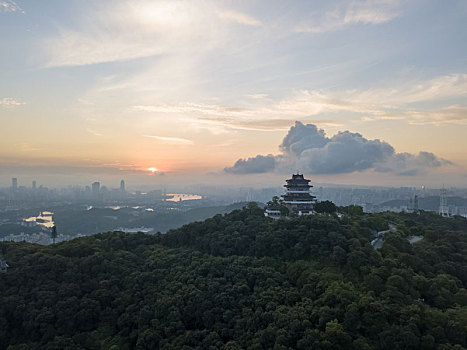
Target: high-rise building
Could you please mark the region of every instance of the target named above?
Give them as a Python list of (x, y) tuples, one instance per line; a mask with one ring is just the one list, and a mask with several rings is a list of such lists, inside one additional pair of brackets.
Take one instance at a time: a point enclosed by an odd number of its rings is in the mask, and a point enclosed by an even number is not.
[(100, 188), (100, 182), (95, 181), (97, 182), (92, 183), (92, 194), (97, 196), (98, 194), (99, 196)]
[(297, 174), (293, 174), (291, 179), (286, 180), (286, 185), (283, 186), (286, 187), (286, 194), (282, 195), (284, 203), (290, 212), (300, 216), (303, 215), (308, 215), (313, 213), (313, 205), (315, 197), (310, 194), (310, 188), (314, 186), (309, 185), (310, 180), (304, 178), (303, 174)]
[(32, 189), (35, 190), (36, 190), (36, 181), (34, 181), (36, 180), (32, 181)]
[(407, 206), (406, 212), (413, 213), (415, 213), (419, 211), (419, 203), (418, 196), (416, 195), (414, 195), (414, 197), (409, 199)]
[(17, 190), (18, 189), (18, 185), (17, 178), (12, 178), (12, 188), (13, 190)]
[(120, 190), (121, 192), (125, 192), (125, 181), (122, 179), (120, 183)]

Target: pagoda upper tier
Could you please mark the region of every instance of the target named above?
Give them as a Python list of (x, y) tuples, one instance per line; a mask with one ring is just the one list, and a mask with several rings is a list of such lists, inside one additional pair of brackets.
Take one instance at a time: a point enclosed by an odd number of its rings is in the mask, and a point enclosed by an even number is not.
[(296, 187), (302, 190), (310, 190), (308, 189), (314, 186), (310, 185), (309, 186), (310, 180), (304, 178), (303, 174), (293, 174), (291, 179), (287, 179), (286, 181), (286, 185), (283, 186), (287, 188), (287, 189), (291, 188)]

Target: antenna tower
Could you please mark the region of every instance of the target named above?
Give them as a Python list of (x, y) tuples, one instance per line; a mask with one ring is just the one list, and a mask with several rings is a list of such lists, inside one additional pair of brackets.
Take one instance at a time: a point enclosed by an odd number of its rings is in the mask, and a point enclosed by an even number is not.
[(449, 215), (447, 203), (446, 193), (446, 189), (443, 188), (441, 191), (440, 195), (440, 199), (439, 214), (440, 215), (444, 217), (448, 217)]

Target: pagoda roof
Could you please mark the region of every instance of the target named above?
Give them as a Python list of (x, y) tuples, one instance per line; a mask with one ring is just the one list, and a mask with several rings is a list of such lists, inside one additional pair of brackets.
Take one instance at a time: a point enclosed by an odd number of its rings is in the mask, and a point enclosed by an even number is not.
[(302, 174), (296, 173), (298, 174), (292, 174), (292, 179), (304, 179), (304, 175)]
[(288, 182), (307, 183), (311, 181), (307, 179), (305, 179), (303, 174), (298, 174), (298, 173), (296, 174), (292, 174), (292, 178), (286, 180), (287, 184)]
[(271, 201), (267, 203), (266, 209), (271, 210), (280, 210), (281, 208), (281, 204), (279, 203), (275, 203)]

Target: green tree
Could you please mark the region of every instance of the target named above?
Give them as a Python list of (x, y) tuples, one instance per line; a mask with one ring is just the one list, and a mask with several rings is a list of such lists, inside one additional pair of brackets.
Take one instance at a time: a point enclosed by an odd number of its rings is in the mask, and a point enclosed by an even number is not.
[(332, 202), (328, 200), (324, 201), (318, 202), (314, 204), (314, 210), (318, 213), (326, 213), (331, 214), (336, 212), (337, 210), (337, 206)]

